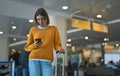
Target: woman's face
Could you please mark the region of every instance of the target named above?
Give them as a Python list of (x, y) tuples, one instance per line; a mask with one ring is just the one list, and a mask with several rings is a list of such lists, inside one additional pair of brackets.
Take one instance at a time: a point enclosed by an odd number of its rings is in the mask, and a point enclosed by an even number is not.
[(47, 19), (43, 16), (40, 15), (36, 16), (37, 21), (39, 25), (44, 26), (42, 27), (48, 26), (47, 23)]

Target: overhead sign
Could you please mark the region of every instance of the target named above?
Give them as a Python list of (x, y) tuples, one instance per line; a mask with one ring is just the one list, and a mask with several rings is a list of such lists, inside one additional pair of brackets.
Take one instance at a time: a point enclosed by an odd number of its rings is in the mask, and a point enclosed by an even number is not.
[(115, 47), (111, 45), (108, 45), (104, 46), (105, 53), (106, 52), (108, 52), (113, 51), (113, 50)]
[(93, 31), (95, 31), (99, 32), (108, 33), (108, 26), (100, 23), (94, 22), (92, 22), (93, 27)]
[(72, 27), (74, 27), (84, 29), (90, 30), (91, 29), (90, 25), (90, 21), (80, 19), (72, 18)]

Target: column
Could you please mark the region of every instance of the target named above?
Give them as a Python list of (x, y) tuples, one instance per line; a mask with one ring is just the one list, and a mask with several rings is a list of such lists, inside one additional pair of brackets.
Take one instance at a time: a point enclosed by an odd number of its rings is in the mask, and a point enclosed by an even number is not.
[(50, 25), (55, 25), (58, 29), (60, 36), (62, 44), (63, 49), (65, 49), (65, 65), (69, 64), (68, 63), (67, 56), (68, 58), (67, 45), (66, 47), (67, 37), (67, 19), (66, 19), (62, 17), (54, 16), (50, 16)]
[(8, 38), (3, 36), (1, 36), (0, 39), (0, 61), (7, 61), (8, 59), (8, 55), (9, 55), (8, 51), (9, 47), (8, 44), (9, 46), (8, 42)]
[(104, 60), (105, 62), (104, 55), (105, 53), (104, 46), (105, 45), (101, 45), (101, 51), (102, 55), (103, 63), (105, 63)]

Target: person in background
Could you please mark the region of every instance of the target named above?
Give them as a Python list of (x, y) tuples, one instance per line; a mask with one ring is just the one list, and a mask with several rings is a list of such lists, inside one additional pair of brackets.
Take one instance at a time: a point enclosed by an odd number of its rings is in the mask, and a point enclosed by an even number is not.
[(77, 56), (76, 52), (73, 52), (73, 53), (70, 58), (70, 63), (72, 72), (72, 76), (74, 76), (74, 72), (76, 71), (77, 72), (78, 71), (79, 59), (78, 54)]
[(28, 60), (29, 52), (27, 52), (23, 50), (20, 55), (19, 60), (19, 65), (21, 66), (22, 76), (29, 76), (28, 64)]
[(58, 51), (60, 52), (58, 53), (63, 53), (64, 51), (64, 49), (62, 49), (61, 41), (59, 35), (59, 33), (56, 27), (54, 26), (49, 26), (50, 20), (49, 22), (49, 17), (45, 9), (43, 8), (38, 8), (34, 16), (35, 26), (30, 29), (29, 34), (27, 41), (27, 42), (24, 48), (25, 48), (26, 51), (30, 52), (29, 57), (29, 72), (30, 76), (51, 76), (51, 70), (52, 68), (51, 63), (53, 60), (53, 49), (57, 50)]
[(115, 70), (117, 69), (117, 67), (114, 63), (113, 61), (109, 61), (107, 65), (106, 66), (106, 67), (111, 68)]
[(19, 64), (18, 59), (19, 61), (19, 55), (21, 54), (19, 54), (17, 49), (13, 49), (11, 50), (12, 54), (10, 56), (10, 61), (14, 61), (15, 63), (15, 72), (16, 76), (19, 76), (20, 75)]

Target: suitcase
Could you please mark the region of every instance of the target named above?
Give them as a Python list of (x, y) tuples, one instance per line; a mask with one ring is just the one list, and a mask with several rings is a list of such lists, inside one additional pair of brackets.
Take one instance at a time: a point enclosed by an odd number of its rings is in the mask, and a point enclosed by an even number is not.
[(14, 61), (0, 61), (0, 76), (14, 76), (15, 66), (15, 65)]
[[(56, 52), (55, 65), (55, 70), (54, 74), (55, 72), (54, 76), (58, 76), (58, 68), (59, 70), (57, 63), (58, 65), (58, 57), (59, 51)], [(62, 74), (60, 75), (64, 76), (65, 75), (65, 71), (64, 68), (65, 70), (64, 65), (65, 60), (64, 57), (64, 53), (62, 53), (62, 67), (61, 72)]]

